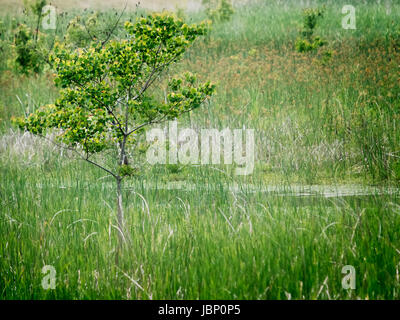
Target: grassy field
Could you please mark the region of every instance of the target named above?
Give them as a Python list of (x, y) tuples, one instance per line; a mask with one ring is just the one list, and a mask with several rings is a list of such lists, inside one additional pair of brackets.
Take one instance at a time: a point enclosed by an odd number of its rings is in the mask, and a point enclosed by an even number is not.
[[(355, 2), (357, 22), (355, 31), (341, 28), (342, 8), (349, 1), (310, 1), (313, 7), (326, 6), (326, 12), (315, 31), (328, 43), (315, 52), (301, 53), (296, 51), (295, 45), (302, 19), (301, 1), (283, 1), (255, 1), (236, 7), (231, 21), (215, 24), (207, 37), (198, 40), (172, 72), (190, 70), (201, 78), (217, 81), (217, 92), (210, 102), (180, 121), (180, 127), (205, 128), (254, 128), (256, 135), (256, 160), (253, 175), (234, 176), (232, 166), (149, 165), (140, 150), (131, 150), (139, 173), (124, 182), (125, 208), (130, 241), (116, 261), (117, 246), (115, 190), (112, 179), (96, 168), (73, 158), (73, 154), (59, 149), (47, 141), (19, 131), (11, 125), (10, 117), (23, 115), (46, 103), (52, 103), (57, 96), (52, 70), (28, 76), (18, 74), (10, 66), (11, 57), (2, 51), (0, 86), (0, 299), (400, 299), (400, 203), (399, 199), (400, 163), (400, 5), (392, 0), (390, 8), (375, 1)], [(44, 290), (41, 285), (43, 265), (53, 265), (57, 272), (56, 290)], [(356, 290), (342, 289), (342, 268), (347, 265), (355, 266), (356, 274)], [(57, 36), (63, 37), (69, 20), (78, 14), (87, 15), (88, 11), (68, 9), (58, 20)], [(7, 30), (11, 30), (14, 18), (19, 22), (27, 19), (20, 13), (14, 15), (12, 7), (1, 15)], [(186, 19), (197, 22), (207, 18), (202, 10), (186, 12)], [(116, 18), (114, 9), (103, 9), (100, 21), (108, 23)], [(135, 17), (137, 13), (127, 10), (122, 21)], [(325, 188), (336, 189), (337, 195), (324, 196)], [(383, 192), (357, 192), (372, 187)], [(343, 189), (355, 191), (343, 194)]]

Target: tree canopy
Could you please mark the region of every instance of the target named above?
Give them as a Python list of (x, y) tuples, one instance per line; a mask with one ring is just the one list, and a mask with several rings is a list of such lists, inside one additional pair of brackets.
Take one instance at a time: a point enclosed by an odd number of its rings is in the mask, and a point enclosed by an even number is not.
[(182, 114), (197, 108), (213, 93), (215, 86), (210, 81), (198, 85), (194, 75), (187, 73), (169, 79), (168, 91), (164, 99), (148, 89), (172, 63), (177, 62), (196, 38), (207, 33), (207, 23), (189, 25), (169, 14), (156, 14), (140, 18), (134, 23), (126, 22), (124, 26), (128, 37), (122, 40), (111, 40), (106, 43), (94, 43), (87, 48), (72, 50), (63, 44), (57, 43), (50, 58), (56, 74), (55, 83), (60, 89), (60, 95), (54, 104), (41, 107), (27, 117), (15, 119), (20, 127), (33, 133), (44, 135), (49, 128), (59, 128), (58, 140), (71, 147), (81, 147), (87, 155), (100, 151), (116, 143), (126, 143), (133, 139), (132, 135), (147, 125), (175, 118)]

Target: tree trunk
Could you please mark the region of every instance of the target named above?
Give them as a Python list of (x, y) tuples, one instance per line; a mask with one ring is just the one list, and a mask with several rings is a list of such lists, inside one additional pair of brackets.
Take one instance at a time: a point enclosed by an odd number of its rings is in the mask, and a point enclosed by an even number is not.
[(118, 177), (117, 180), (117, 216), (119, 232), (120, 244), (122, 244), (125, 240), (125, 234), (124, 215), (122, 199), (122, 189), (121, 191), (122, 183), (122, 179)]
[[(118, 231), (120, 243), (119, 248), (123, 248), (122, 247), (126, 239), (125, 236), (125, 227), (124, 216), (122, 196), (122, 183), (123, 177), (119, 176), (116, 177), (117, 181), (117, 216), (119, 232)], [(126, 141), (127, 137), (128, 136), (124, 135), (123, 139), (120, 143), (120, 154), (119, 165), (122, 166), (127, 160), (125, 149)]]

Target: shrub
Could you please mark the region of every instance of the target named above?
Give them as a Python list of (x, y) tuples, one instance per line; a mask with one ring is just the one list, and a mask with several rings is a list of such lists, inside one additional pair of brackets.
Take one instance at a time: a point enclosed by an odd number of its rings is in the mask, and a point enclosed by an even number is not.
[(39, 48), (38, 44), (34, 37), (33, 38), (32, 31), (25, 25), (21, 23), (16, 30), (14, 44), (15, 44), (17, 69), (22, 73), (27, 74), (32, 71), (36, 73), (42, 71), (45, 60), (44, 54)]
[(18, 71), (25, 74), (32, 72), (37, 73), (41, 72), (47, 60), (44, 48), (45, 46), (45, 35), (40, 32), (40, 24), (44, 16), (42, 12), (43, 8), (48, 2), (45, 0), (33, 0), (27, 1), (24, 1), (26, 13), (31, 12), (34, 16), (36, 24), (33, 28), (23, 24), (16, 25), (14, 29), (14, 40), (13, 47), (15, 50), (15, 62)]
[(301, 31), (303, 36), (309, 39), (311, 39), (313, 33), (318, 21), (319, 20), (323, 18), (325, 10), (325, 8), (308, 8), (303, 10), (303, 30)]
[(303, 25), (300, 31), (301, 38), (298, 38), (295, 45), (298, 52), (306, 52), (313, 51), (328, 43), (319, 36), (314, 36), (314, 30), (316, 27), (319, 20), (323, 18), (325, 10), (325, 8), (308, 8), (303, 10)]
[(327, 42), (317, 36), (311, 42), (307, 39), (298, 39), (296, 42), (296, 50), (299, 52), (307, 52), (312, 51), (321, 47), (327, 43)]

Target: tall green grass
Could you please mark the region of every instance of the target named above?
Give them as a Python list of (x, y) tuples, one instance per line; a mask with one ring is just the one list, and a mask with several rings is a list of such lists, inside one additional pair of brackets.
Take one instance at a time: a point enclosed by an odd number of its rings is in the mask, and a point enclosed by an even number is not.
[[(195, 180), (199, 187), (191, 190), (167, 190), (159, 188), (161, 173), (152, 176), (153, 188), (145, 188), (141, 179), (129, 181), (125, 190), (127, 224), (131, 240), (122, 253), (116, 265), (115, 258), (118, 238), (115, 223), (114, 191), (112, 182), (90, 167), (78, 162), (60, 163), (52, 156), (43, 170), (14, 159), (14, 164), (2, 162), (0, 241), (1, 298), (6, 299), (100, 299), (288, 299), (344, 299), (348, 298), (399, 299), (399, 283), (398, 276), (400, 239), (397, 231), (400, 226), (400, 209), (397, 195), (336, 198), (284, 196), (280, 194), (249, 191), (245, 185), (234, 191), (226, 187), (232, 184), (219, 175), (201, 168), (185, 178)], [(41, 286), (42, 275), (41, 268), (45, 265), (53, 265), (57, 272), (56, 289), (46, 291)], [(342, 275), (341, 270), (344, 265), (353, 265), (356, 270), (356, 290), (345, 290), (341, 287)], [(200, 188), (207, 184), (214, 188)]]
[[(263, 299), (399, 299), (399, 293), (400, 211), (398, 194), (326, 198), (322, 196), (304, 197), (294, 196), (290, 191), (293, 184), (349, 184), (397, 186), (400, 179), (399, 92), (397, 82), (399, 61), (399, 5), (394, 3), (388, 16), (384, 5), (371, 1), (354, 4), (357, 10), (357, 30), (341, 29), (341, 8), (347, 1), (319, 1), (316, 5), (326, 5), (326, 15), (315, 31), (329, 42), (318, 53), (298, 54), (294, 47), (301, 21), (301, 6), (298, 1), (258, 1), (238, 9), (230, 22), (215, 25), (207, 39), (198, 41), (182, 62), (171, 73), (188, 70), (218, 82), (218, 92), (214, 99), (200, 110), (182, 119), (179, 126), (199, 128), (256, 128), (256, 164), (253, 176), (235, 177), (230, 166), (149, 166), (144, 160), (144, 155), (134, 151), (138, 174), (125, 182), (125, 206), (130, 241), (116, 262), (118, 242), (115, 214), (115, 190), (110, 178), (47, 142), (10, 129), (10, 117), (32, 111), (40, 105), (53, 102), (57, 95), (50, 70), (40, 75), (28, 77), (16, 75), (13, 70), (1, 69), (0, 119), (0, 299), (7, 299)], [(41, 285), (43, 265), (53, 265), (57, 272), (57, 289), (45, 291)], [(356, 290), (344, 290), (341, 285), (343, 265), (353, 265), (357, 273)], [(76, 14), (91, 14), (87, 12), (70, 11), (58, 19), (57, 37), (62, 38), (69, 20)], [(288, 193), (256, 191), (267, 185), (285, 186)], [(100, 16), (105, 25), (114, 22), (115, 11), (106, 11)], [(187, 20), (200, 21), (206, 17), (201, 13), (188, 13)], [(165, 183), (182, 183), (182, 188), (165, 189)], [(333, 57), (327, 62), (322, 58), (325, 50), (333, 51)], [(6, 27), (11, 29), (12, 15), (3, 17)], [(135, 13), (125, 12), (124, 19), (134, 18)], [(17, 21), (23, 22), (24, 16), (16, 16)]]

